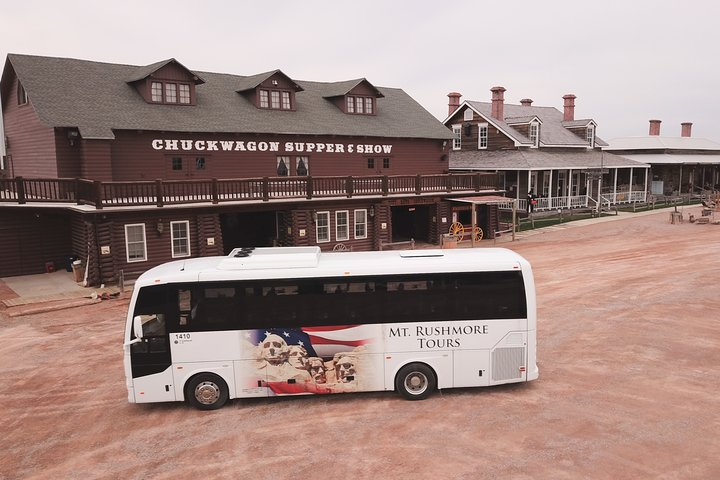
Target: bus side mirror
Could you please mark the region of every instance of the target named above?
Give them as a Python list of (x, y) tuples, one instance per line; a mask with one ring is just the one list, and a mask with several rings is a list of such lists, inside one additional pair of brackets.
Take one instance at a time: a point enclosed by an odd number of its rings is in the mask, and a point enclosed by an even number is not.
[(140, 339), (143, 338), (143, 329), (142, 316), (135, 316), (133, 319), (133, 329), (136, 339)]

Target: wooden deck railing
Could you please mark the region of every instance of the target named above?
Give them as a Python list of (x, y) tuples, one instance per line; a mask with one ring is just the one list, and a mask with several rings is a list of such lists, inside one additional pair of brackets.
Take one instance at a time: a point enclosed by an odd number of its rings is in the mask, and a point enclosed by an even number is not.
[(464, 173), (459, 174), (380, 176), (269, 177), (238, 179), (168, 180), (119, 182), (104, 182), (81, 179), (16, 178), (0, 179), (0, 202), (10, 202), (22, 204), (33, 202), (62, 202), (92, 205), (99, 209), (106, 207), (154, 205), (160, 207), (173, 204), (212, 203), (247, 201), (266, 201), (278, 199), (308, 199), (340, 197), (419, 195), (423, 194), (492, 191), (496, 190), (497, 175), (493, 173)]

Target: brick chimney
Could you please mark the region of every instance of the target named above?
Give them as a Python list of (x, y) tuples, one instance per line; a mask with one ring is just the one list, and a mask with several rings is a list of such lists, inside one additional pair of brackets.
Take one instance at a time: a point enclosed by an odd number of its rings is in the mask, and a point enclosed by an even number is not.
[(681, 136), (684, 137), (691, 137), (691, 129), (693, 124), (690, 122), (683, 122), (685, 123), (681, 123)]
[(460, 103), (461, 94), (457, 92), (452, 92), (447, 95), (449, 97), (448, 108), (448, 116), (449, 116), (459, 107)]
[(492, 107), (491, 111), (492, 117), (501, 121), (504, 121), (504, 92), (507, 90), (501, 86), (497, 86), (492, 88), (491, 87), (492, 97)]
[(649, 121), (649, 135), (652, 136), (659, 136), (660, 134), (660, 128), (661, 120), (658, 120), (654, 119)]
[(574, 121), (574, 110), (575, 106), (574, 101), (577, 97), (573, 94), (567, 94), (563, 96), (564, 102), (564, 114), (563, 121)]
[(534, 100), (527, 98), (520, 100), (521, 105), (527, 107), (531, 106)]

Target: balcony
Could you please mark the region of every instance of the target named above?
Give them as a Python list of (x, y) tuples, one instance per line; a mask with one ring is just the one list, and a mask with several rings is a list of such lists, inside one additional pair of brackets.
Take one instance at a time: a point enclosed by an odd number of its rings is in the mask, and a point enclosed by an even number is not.
[(272, 200), (289, 201), (301, 199), (355, 198), (362, 197), (407, 197), (431, 194), (453, 194), (497, 191), (497, 175), (493, 173), (463, 173), (455, 174), (384, 176), (271, 177), (234, 179), (212, 179), (171, 181), (165, 180), (122, 182), (106, 182), (78, 179), (22, 178), (0, 179), (0, 203), (10, 203), (25, 204), (34, 202), (53, 203), (70, 203), (93, 206), (97, 209), (112, 207), (158, 206), (205, 203), (217, 204), (231, 202), (267, 202)]

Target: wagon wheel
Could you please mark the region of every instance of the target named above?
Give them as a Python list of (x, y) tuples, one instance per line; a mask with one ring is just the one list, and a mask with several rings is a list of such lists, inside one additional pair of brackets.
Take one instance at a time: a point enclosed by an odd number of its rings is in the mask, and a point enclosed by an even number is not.
[(333, 251), (338, 251), (342, 252), (343, 251), (347, 251), (348, 249), (346, 245), (342, 243), (338, 243), (333, 247)]
[(475, 241), (479, 241), (482, 240), (483, 236), (483, 231), (481, 228), (476, 226), (474, 230), (474, 239)]
[(458, 241), (462, 241), (464, 236), (464, 228), (461, 222), (453, 222), (450, 227), (449, 232), (449, 234), (453, 235), (457, 237)]

